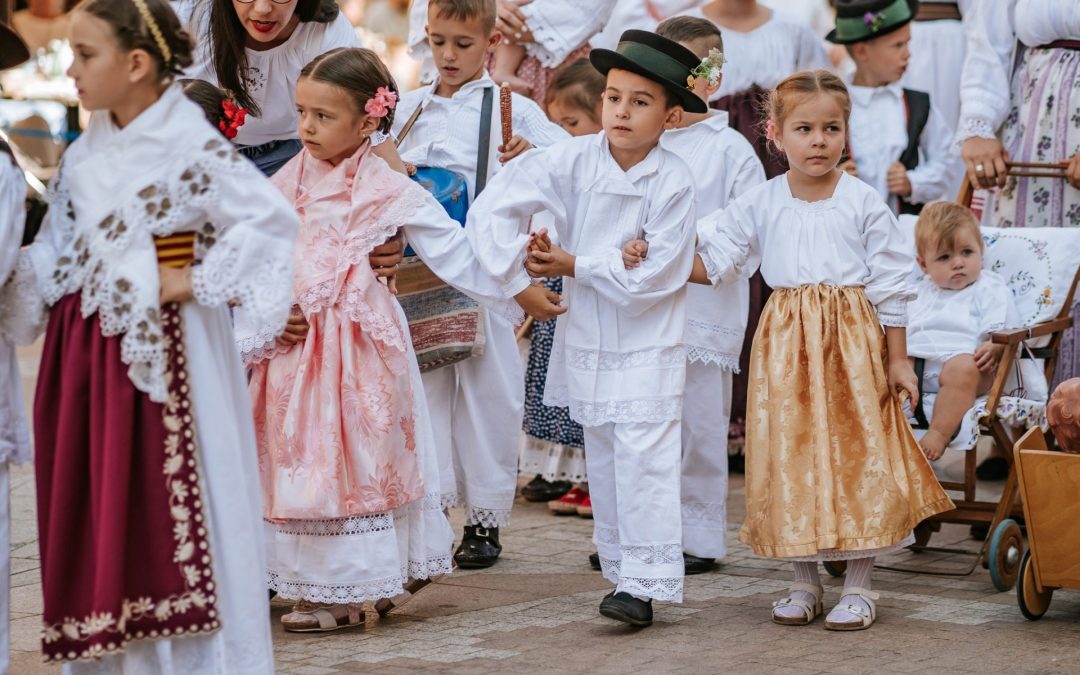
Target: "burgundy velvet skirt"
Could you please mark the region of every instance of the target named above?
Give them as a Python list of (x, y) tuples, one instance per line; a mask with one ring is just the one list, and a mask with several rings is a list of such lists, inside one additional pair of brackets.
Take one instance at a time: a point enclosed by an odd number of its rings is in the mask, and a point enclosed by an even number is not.
[(128, 641), (212, 632), (219, 627), (209, 541), (183, 348), (183, 330), (178, 305), (164, 306), (161, 319), (168, 347), (169, 397), (165, 404), (156, 403), (133, 386), (121, 357), (121, 336), (103, 337), (97, 315), (82, 318), (80, 292), (63, 297), (50, 312), (34, 407), (35, 456), (39, 535), (44, 597), (43, 651), (47, 660), (64, 661), (90, 659), (121, 650)]

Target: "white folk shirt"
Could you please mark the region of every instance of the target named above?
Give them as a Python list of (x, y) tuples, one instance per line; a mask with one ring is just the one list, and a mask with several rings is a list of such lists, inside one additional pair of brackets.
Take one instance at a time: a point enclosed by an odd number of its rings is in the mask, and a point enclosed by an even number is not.
[(984, 269), (975, 282), (960, 290), (941, 289), (927, 276), (916, 285), (917, 298), (908, 304), (907, 349), (909, 356), (943, 362), (959, 354), (973, 354), (976, 348), (987, 341), (990, 333), (1017, 326), (1020, 322), (1011, 291), (1000, 276)]
[[(14, 343), (7, 337), (6, 324), (10, 318), (0, 309), (0, 463), (30, 461), (31, 453), (22, 386)], [(7, 280), (12, 273), (18, 258), (24, 229), (27, 186), (22, 173), (6, 152), (0, 152), (0, 280)], [(6, 549), (0, 552), (0, 557), (6, 557), (7, 553)], [(5, 594), (0, 599), (6, 602), (7, 598)]]
[[(713, 111), (709, 117), (688, 127), (666, 131), (661, 138), (661, 146), (677, 155), (689, 166), (695, 179), (696, 211), (701, 217), (717, 211), (751, 188), (765, 181), (764, 169), (751, 145), (739, 132), (729, 127), (727, 112)], [(687, 292), (687, 326), (685, 339), (689, 362), (712, 363), (737, 373), (749, 313), (749, 285), (745, 278), (733, 283), (710, 288), (697, 284), (689, 284)]]
[[(249, 115), (233, 142), (243, 146), (255, 146), (278, 140), (299, 138), (295, 96), (296, 85), (301, 71), (315, 57), (335, 48), (361, 46), (354, 29), (343, 13), (339, 13), (335, 20), (329, 23), (300, 22), (288, 40), (273, 48), (261, 51), (246, 49), (247, 67), (244, 77), (250, 95), (260, 108), (259, 117)], [(177, 9), (182, 19), (191, 16), (186, 21), (196, 37), (195, 64), (186, 71), (185, 76), (204, 80), (219, 86), (213, 60), (209, 28), (209, 14), (202, 5), (194, 9), (192, 0), (184, 0)]]
[(1014, 62), (1013, 54), (1018, 40), (1025, 47), (1034, 47), (1065, 39), (1080, 40), (1080, 2), (1069, 0), (971, 0), (971, 9), (964, 14), (964, 29), (967, 41), (967, 53), (964, 64), (961, 89), (961, 109), (957, 135), (959, 141), (975, 136), (992, 137), (1004, 122), (1012, 106), (1010, 81)]
[[(603, 133), (571, 139), (547, 149), (527, 153), (500, 172), (470, 210), (466, 231), (481, 263), (501, 284), (508, 298), (524, 290), (531, 283), (524, 269), (529, 217), (544, 210), (551, 213), (563, 248), (576, 257), (575, 277), (564, 279), (564, 301), (569, 311), (557, 320), (544, 404), (569, 407), (572, 418), (586, 426), (631, 422), (654, 423), (680, 419), (685, 379), (685, 350), (683, 344), (687, 280), (692, 266), (695, 219), (693, 178), (688, 167), (674, 154), (658, 146), (628, 171), (623, 171), (611, 155)], [(650, 242), (648, 259), (635, 270), (624, 269), (622, 245), (639, 237)]]
[[(438, 83), (405, 93), (395, 112), (393, 135), (398, 136), (417, 107), (422, 104), (423, 110), (398, 149), (403, 160), (418, 166), (440, 167), (460, 173), (465, 177), (470, 198), (474, 198), (480, 126), (484, 88), (493, 88), (488, 170), (488, 178), (500, 169), (498, 147), (501, 143), (501, 119), (498, 87), (486, 72), (481, 78), (465, 84), (449, 98), (435, 94)], [(512, 127), (514, 135), (520, 135), (537, 147), (545, 147), (570, 137), (558, 125), (550, 121), (536, 103), (526, 97), (512, 94)]]
[(817, 202), (806, 202), (793, 196), (785, 173), (743, 194), (724, 210), (706, 218), (700, 225), (698, 250), (712, 283), (730, 283), (745, 273), (754, 253), (761, 255), (761, 271), (766, 283), (774, 289), (823, 284), (842, 287), (863, 287), (868, 300), (876, 308), (880, 321), (887, 326), (905, 326), (907, 322), (906, 304), (914, 295), (907, 289), (907, 278), (913, 264), (907, 239), (901, 231), (896, 218), (870, 186), (845, 173), (841, 175), (832, 197)]
[[(827, 68), (831, 66), (820, 39), (809, 26), (786, 19), (774, 12), (767, 22), (750, 32), (739, 32), (720, 25), (723, 36), (725, 61), (721, 86), (712, 98), (715, 99), (748, 89), (755, 84), (769, 90), (788, 76), (798, 71)], [(685, 15), (708, 19), (699, 7), (685, 12)]]
[[(857, 166), (859, 178), (875, 189), (894, 211), (898, 208), (898, 197), (889, 192), (887, 185), (887, 173), (890, 166), (898, 160), (908, 145), (907, 116), (902, 85), (898, 82), (882, 87), (868, 87), (849, 85), (852, 103), (849, 125), (849, 138), (850, 152)], [(950, 155), (951, 132), (935, 109), (931, 98), (930, 115), (919, 139), (919, 162), (915, 169), (907, 172), (913, 192), (905, 200), (913, 204), (921, 204), (946, 197), (953, 184), (949, 159)]]

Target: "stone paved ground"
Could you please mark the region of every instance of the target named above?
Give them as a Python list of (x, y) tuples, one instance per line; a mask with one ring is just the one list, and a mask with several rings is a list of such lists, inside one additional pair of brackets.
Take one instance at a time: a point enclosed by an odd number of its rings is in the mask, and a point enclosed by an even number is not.
[[(503, 532), (504, 558), (491, 570), (453, 573), (423, 591), (383, 621), (369, 611), (365, 627), (318, 637), (285, 634), (276, 623), (288, 606), (272, 605), (278, 673), (302, 675), (377, 672), (381, 675), (414, 673), (548, 675), (552, 673), (792, 673), (907, 673), (944, 670), (959, 673), (1080, 673), (1080, 592), (1058, 591), (1044, 620), (1029, 623), (1019, 614), (1014, 593), (997, 593), (981, 566), (967, 577), (942, 577), (883, 571), (875, 572), (874, 588), (881, 593), (879, 621), (869, 632), (826, 633), (820, 620), (809, 627), (781, 627), (769, 622), (769, 608), (790, 582), (788, 566), (753, 556), (736, 539), (735, 526), (728, 533), (730, 556), (712, 573), (688, 578), (683, 606), (657, 604), (654, 626), (638, 632), (600, 617), (595, 609), (609, 586), (585, 561), (591, 549), (591, 520), (551, 517), (544, 506), (517, 502), (512, 525)], [(41, 602), (31, 469), (23, 467), (13, 472), (12, 674), (59, 673), (56, 667), (41, 665), (37, 649)], [(947, 526), (933, 541), (978, 550), (961, 526)], [(729, 520), (742, 522), (742, 479), (732, 479)], [(836, 600), (839, 582), (824, 575), (827, 606)], [(907, 564), (930, 565), (930, 556), (904, 553), (899, 556)], [(936, 558), (932, 565), (956, 568), (962, 560)]]

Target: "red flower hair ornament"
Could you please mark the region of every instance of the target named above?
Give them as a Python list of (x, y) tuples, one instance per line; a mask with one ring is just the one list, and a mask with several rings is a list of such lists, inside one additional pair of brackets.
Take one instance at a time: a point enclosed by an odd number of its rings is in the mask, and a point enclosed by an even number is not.
[(223, 114), (224, 119), (220, 121), (218, 126), (220, 131), (230, 140), (234, 139), (238, 133), (238, 129), (245, 123), (248, 112), (246, 108), (238, 106), (234, 101), (227, 99), (222, 102)]

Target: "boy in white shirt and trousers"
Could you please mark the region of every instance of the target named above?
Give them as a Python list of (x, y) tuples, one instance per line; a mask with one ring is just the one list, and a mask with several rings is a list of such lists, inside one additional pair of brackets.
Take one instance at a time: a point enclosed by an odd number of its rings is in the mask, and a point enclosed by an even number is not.
[[(680, 45), (651, 33), (627, 30), (616, 51), (594, 50), (589, 59), (607, 77), (600, 135), (579, 137), (526, 155), (503, 170), (471, 209), (466, 230), (481, 262), (526, 311), (542, 319), (565, 310), (557, 324), (545, 392), (545, 405), (569, 407), (571, 417), (583, 425), (594, 518), (594, 537), (605, 578), (617, 585), (600, 603), (600, 614), (638, 627), (652, 624), (652, 599), (681, 602), (683, 585), (680, 501), (681, 423), (685, 378), (686, 279), (693, 261), (695, 234), (694, 178), (682, 159), (659, 145), (661, 133), (678, 125), (684, 111), (707, 113), (706, 104), (687, 87), (687, 79), (701, 60)], [(634, 271), (624, 267), (620, 246), (645, 235), (652, 247), (647, 261)], [(544, 287), (530, 284), (529, 276), (564, 276), (565, 308), (553, 307)], [(552, 245), (545, 230), (530, 238), (529, 218), (542, 210), (551, 213), (561, 247)], [(528, 244), (529, 274), (523, 268)]]
[(951, 130), (937, 111), (927, 93), (904, 88), (901, 83), (910, 57), (911, 22), (914, 18), (916, 3), (909, 0), (839, 0), (837, 6), (837, 26), (826, 38), (833, 43), (845, 45), (857, 68), (848, 86), (852, 102), (849, 126), (848, 151), (852, 160), (840, 166), (875, 188), (897, 214), (918, 214), (922, 204), (938, 199), (950, 198), (954, 183), (952, 171), (955, 161), (950, 159)]
[[(504, 318), (484, 312), (484, 352), (456, 364), (425, 372), (422, 377), (437, 441), (444, 507), (464, 502), (467, 522), (462, 541), (455, 553), (455, 561), (461, 568), (486, 568), (496, 563), (501, 550), (498, 529), (508, 523), (516, 489), (518, 452), (524, 401), (524, 377), (513, 328)], [(401, 142), (397, 150), (408, 165), (442, 167), (463, 174), (472, 200), (489, 175), (478, 176), (478, 146), (485, 90), (494, 109), (491, 116), (489, 174), (533, 145), (545, 146), (569, 137), (562, 129), (550, 121), (532, 100), (514, 94), (512, 101), (514, 138), (504, 147), (499, 145), (501, 120), (497, 87), (484, 68), (485, 57), (502, 40), (495, 28), (495, 0), (433, 0), (428, 5), (427, 36), (440, 75), (434, 84), (405, 94), (396, 109), (393, 132)]]

